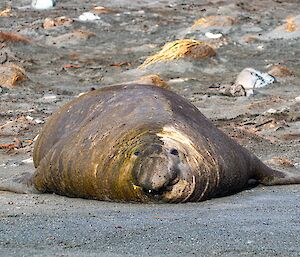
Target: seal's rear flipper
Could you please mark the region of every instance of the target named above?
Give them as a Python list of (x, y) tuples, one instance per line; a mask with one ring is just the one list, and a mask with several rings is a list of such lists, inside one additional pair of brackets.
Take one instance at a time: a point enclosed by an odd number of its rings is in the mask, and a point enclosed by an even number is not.
[(300, 184), (300, 171), (297, 172), (296, 168), (295, 171), (291, 172), (287, 171), (281, 171), (275, 170), (269, 167), (262, 162), (258, 159), (256, 160), (255, 171), (255, 177), (259, 182), (260, 183), (266, 185), (279, 185), (296, 184)]
[(7, 191), (24, 194), (35, 193), (39, 193), (35, 188), (33, 184), (33, 175), (32, 173), (26, 172), (27, 173), (23, 173), (15, 177), (6, 179), (1, 181), (0, 182), (0, 191)]

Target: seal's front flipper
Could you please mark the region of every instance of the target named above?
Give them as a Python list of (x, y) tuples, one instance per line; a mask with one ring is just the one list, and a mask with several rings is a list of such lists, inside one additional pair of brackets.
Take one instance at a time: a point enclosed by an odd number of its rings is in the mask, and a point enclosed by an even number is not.
[(296, 184), (300, 184), (300, 172), (295, 169), (292, 170), (294, 171), (279, 171), (271, 168), (266, 165), (258, 159), (256, 160), (255, 161), (255, 177), (259, 182), (260, 183), (266, 185), (279, 185)]
[(33, 182), (33, 174), (28, 172), (24, 173), (23, 173), (15, 177), (10, 178), (0, 181), (0, 191), (7, 191), (24, 194), (35, 193), (39, 193), (35, 188)]

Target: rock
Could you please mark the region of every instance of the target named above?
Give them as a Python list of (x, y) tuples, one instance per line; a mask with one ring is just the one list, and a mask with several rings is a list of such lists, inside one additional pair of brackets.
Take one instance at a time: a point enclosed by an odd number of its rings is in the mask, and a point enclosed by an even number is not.
[(93, 21), (100, 20), (100, 17), (97, 15), (91, 12), (85, 12), (81, 14), (78, 19), (81, 21), (85, 21), (83, 22), (89, 21)]
[(196, 21), (192, 27), (193, 28), (200, 27), (204, 28), (219, 27), (229, 27), (236, 23), (236, 19), (232, 17), (228, 16), (217, 15), (213, 16), (208, 16), (200, 19)]
[(254, 43), (259, 41), (258, 37), (255, 35), (246, 35), (242, 37), (242, 41), (246, 43)]
[(3, 10), (0, 11), (0, 17), (7, 17), (12, 16), (11, 12), (12, 8), (9, 6)]
[(95, 14), (105, 14), (114, 12), (113, 10), (102, 6), (97, 6), (95, 7), (91, 10), (89, 11)]
[(261, 88), (266, 86), (274, 82), (276, 82), (275, 81), (274, 77), (266, 73), (263, 73), (259, 71), (252, 68), (245, 68), (239, 73), (235, 82), (235, 85), (241, 85), (246, 91), (246, 95), (248, 96), (253, 94), (255, 88)]
[(170, 85), (166, 83), (163, 79), (161, 79), (159, 75), (155, 74), (151, 74), (151, 75), (144, 76), (139, 79), (135, 81), (134, 82), (134, 83), (143, 84), (155, 85), (163, 88), (170, 89), (171, 89)]
[(269, 74), (275, 77), (281, 78), (290, 77), (288, 76), (293, 76), (294, 74), (288, 67), (280, 65), (272, 65), (270, 70), (268, 71), (268, 75)]
[(68, 26), (72, 24), (73, 23), (73, 19), (63, 16), (59, 17), (53, 19), (51, 18), (47, 18), (44, 20), (43, 27), (45, 29), (50, 29), (54, 27), (61, 26)]
[(0, 65), (0, 86), (8, 88), (12, 88), (19, 82), (27, 79), (27, 77), (25, 74), (25, 70), (21, 67), (14, 64), (8, 63), (6, 64), (4, 64)]
[(229, 96), (237, 97), (242, 96), (246, 96), (246, 91), (244, 87), (242, 85), (238, 84), (226, 84), (222, 85), (213, 85), (209, 87), (211, 93), (219, 95), (219, 94)]

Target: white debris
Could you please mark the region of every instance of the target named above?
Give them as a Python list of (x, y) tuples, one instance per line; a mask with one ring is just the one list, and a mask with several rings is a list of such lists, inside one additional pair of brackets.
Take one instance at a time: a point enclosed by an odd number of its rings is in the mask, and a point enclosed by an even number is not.
[(56, 100), (57, 98), (57, 96), (52, 94), (45, 94), (43, 97), (44, 100), (49, 101)]
[(44, 122), (44, 121), (38, 118), (33, 121), (38, 124), (43, 124)]
[(33, 121), (34, 118), (28, 115), (26, 117), (27, 120), (32, 121)]
[(264, 50), (264, 45), (261, 45), (257, 46), (257, 49), (260, 50)]
[(100, 17), (97, 15), (91, 12), (85, 12), (81, 14), (78, 19), (81, 21), (91, 21), (100, 20)]
[(215, 34), (210, 32), (206, 32), (205, 35), (207, 38), (213, 39), (217, 39), (222, 37), (223, 35), (221, 33), (217, 33)]
[(271, 108), (269, 109), (264, 113), (267, 113), (274, 114), (278, 112), (276, 109)]
[(32, 0), (32, 4), (31, 4), (33, 8), (39, 10), (43, 10), (51, 8), (55, 6), (56, 2), (56, 0)]
[(31, 158), (27, 158), (29, 159), (22, 160), (22, 163), (29, 164), (33, 163), (33, 159)]
[(295, 101), (300, 102), (300, 95), (296, 97), (295, 100)]
[(240, 72), (234, 84), (243, 86), (246, 91), (246, 95), (248, 96), (253, 94), (255, 88), (261, 88), (266, 86), (274, 82), (275, 82), (275, 78), (267, 73), (263, 73), (252, 68), (246, 68)]
[(171, 79), (167, 82), (170, 83), (181, 83), (191, 80), (188, 78), (173, 78), (175, 79)]
[(284, 113), (290, 110), (289, 109), (288, 107), (283, 107), (279, 109), (275, 109), (271, 108), (267, 110), (264, 112), (263, 111), (263, 115), (273, 114), (277, 114)]

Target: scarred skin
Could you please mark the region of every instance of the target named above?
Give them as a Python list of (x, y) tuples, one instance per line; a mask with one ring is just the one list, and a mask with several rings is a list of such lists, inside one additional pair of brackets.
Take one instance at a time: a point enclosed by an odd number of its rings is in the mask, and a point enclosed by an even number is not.
[[(35, 145), (33, 157), (36, 171), (32, 177), (24, 179), (27, 189), (31, 185), (34, 192), (52, 192), (62, 195), (100, 200), (142, 202), (169, 202), (174, 203), (191, 201), (196, 202), (237, 192), (246, 187), (249, 179), (255, 179), (267, 185), (280, 184), (300, 183), (300, 175), (292, 176), (286, 173), (273, 170), (262, 163), (259, 159), (215, 127), (198, 109), (182, 97), (171, 91), (154, 86), (147, 85), (125, 84), (98, 89), (75, 99), (61, 108), (48, 120)], [(5, 190), (22, 192), (11, 187)]]

